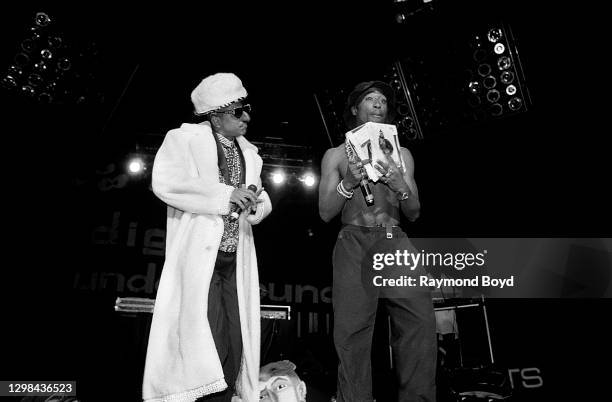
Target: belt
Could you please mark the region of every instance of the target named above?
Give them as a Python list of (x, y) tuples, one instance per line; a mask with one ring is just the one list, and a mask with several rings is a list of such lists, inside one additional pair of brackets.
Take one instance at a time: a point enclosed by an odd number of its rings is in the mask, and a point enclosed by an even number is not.
[(396, 235), (400, 234), (405, 235), (403, 231), (400, 226), (394, 225), (385, 225), (381, 224), (374, 226), (364, 226), (348, 224), (343, 224), (341, 230), (357, 231), (365, 233), (376, 232), (386, 232), (387, 239), (391, 239)]

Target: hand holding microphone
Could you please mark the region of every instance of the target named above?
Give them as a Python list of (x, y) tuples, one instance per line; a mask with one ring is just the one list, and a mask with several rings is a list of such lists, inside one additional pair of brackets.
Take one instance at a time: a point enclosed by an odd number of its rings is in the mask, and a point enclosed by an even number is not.
[(349, 162), (348, 164), (347, 171), (343, 179), (348, 187), (352, 189), (359, 184), (366, 203), (369, 206), (374, 205), (374, 197), (370, 189), (368, 182), (368, 177), (363, 166), (363, 162), (357, 160), (353, 157), (354, 158), (349, 158)]
[(243, 188), (235, 188), (231, 195), (230, 201), (236, 205), (236, 208), (230, 212), (230, 220), (237, 220), (239, 217), (242, 211), (249, 209), (254, 211), (253, 207), (257, 208), (256, 205), (259, 201), (257, 199), (259, 195), (263, 190), (263, 186), (259, 191), (255, 185), (250, 184), (247, 189)]

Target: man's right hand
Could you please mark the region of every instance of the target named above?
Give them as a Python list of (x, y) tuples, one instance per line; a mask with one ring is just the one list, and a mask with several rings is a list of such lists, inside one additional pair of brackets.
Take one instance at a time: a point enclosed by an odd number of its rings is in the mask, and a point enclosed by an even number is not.
[(351, 161), (349, 158), (347, 169), (343, 179), (342, 178), (344, 187), (348, 190), (355, 188), (358, 185), (362, 178), (362, 173), (363, 165), (361, 161)]
[(230, 198), (230, 202), (235, 203), (240, 209), (244, 211), (252, 205), (256, 205), (257, 201), (257, 198), (253, 192), (245, 188), (235, 188), (232, 193)]

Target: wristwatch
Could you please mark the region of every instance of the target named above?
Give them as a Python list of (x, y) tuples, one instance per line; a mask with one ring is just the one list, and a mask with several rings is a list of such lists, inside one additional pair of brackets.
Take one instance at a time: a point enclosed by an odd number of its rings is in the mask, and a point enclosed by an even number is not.
[(411, 193), (408, 191), (404, 191), (406, 192), (398, 192), (397, 194), (397, 198), (399, 201), (403, 201), (407, 199), (411, 196)]

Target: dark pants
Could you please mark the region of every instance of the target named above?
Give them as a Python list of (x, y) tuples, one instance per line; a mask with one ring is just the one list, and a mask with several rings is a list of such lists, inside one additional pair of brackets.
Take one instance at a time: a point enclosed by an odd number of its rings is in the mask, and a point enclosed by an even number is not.
[(236, 253), (218, 252), (208, 296), (208, 318), (216, 347), (228, 387), (225, 391), (204, 397), (203, 401), (223, 402), (230, 401), (235, 389), (235, 383), (240, 367), (242, 352), (242, 343), (236, 281)]
[(339, 359), (337, 392), (338, 402), (351, 402), (372, 401), (371, 346), (378, 302), (383, 302), (390, 317), (392, 357), (398, 384), (398, 402), (435, 402), (435, 381), (437, 350), (436, 325), (432, 300), (429, 292), (395, 293), (383, 294), (381, 290), (371, 286), (372, 269), (372, 253), (384, 253), (399, 250), (416, 251), (405, 234), (398, 228), (394, 228), (392, 240), (386, 238), (385, 228), (363, 228), (346, 224), (340, 232), (334, 251), (333, 293), (334, 323), (334, 342)]

